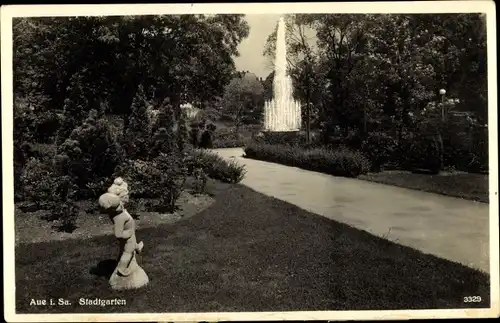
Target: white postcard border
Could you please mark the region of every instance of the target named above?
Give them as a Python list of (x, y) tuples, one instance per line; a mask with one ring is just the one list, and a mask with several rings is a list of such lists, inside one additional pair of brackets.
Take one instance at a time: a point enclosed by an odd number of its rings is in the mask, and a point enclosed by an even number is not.
[[(498, 160), (497, 123), (496, 27), (495, 6), (493, 1), (418, 1), (414, 2), (312, 3), (291, 2), (287, 3), (191, 4), (83, 5), (47, 5), (5, 6), (1, 7), (2, 127), (3, 159), (3, 192), (4, 296), (5, 319), (9, 322), (82, 322), (104, 321), (108, 322), (125, 321), (231, 321), (302, 320), (379, 320), (441, 318), (478, 318), (499, 316), (499, 287), (498, 186)], [(321, 311), (299, 312), (172, 313), (88, 314), (15, 314), (15, 308), (14, 216), (13, 167), (13, 153), (12, 148), (13, 136), (12, 32), (12, 17), (49, 16), (86, 16), (161, 14), (205, 14), (228, 13), (261, 14), (294, 13), (465, 13), (483, 12), (487, 14), (488, 70), (489, 138), (490, 173), (489, 179), (490, 191), (490, 247), (491, 307), (487, 309), (427, 310), (363, 311)]]

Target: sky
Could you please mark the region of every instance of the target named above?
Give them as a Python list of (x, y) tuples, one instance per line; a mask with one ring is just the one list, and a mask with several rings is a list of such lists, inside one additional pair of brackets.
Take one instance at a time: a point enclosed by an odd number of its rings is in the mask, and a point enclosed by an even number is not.
[(245, 18), (247, 21), (250, 28), (248, 37), (242, 41), (238, 47), (240, 56), (235, 58), (236, 69), (240, 71), (247, 70), (259, 77), (266, 78), (271, 71), (271, 67), (269, 61), (263, 54), (264, 46), (268, 35), (272, 33), (279, 19), (280, 15), (246, 15)]

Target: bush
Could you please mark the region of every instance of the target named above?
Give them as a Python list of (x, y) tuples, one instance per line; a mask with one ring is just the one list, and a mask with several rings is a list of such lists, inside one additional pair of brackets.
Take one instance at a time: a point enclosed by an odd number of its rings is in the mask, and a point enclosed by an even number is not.
[(211, 131), (207, 129), (202, 133), (200, 141), (200, 148), (203, 148), (208, 149), (213, 148), (212, 136), (212, 132)]
[(50, 164), (42, 163), (39, 159), (32, 157), (27, 162), (25, 166), (22, 170), (19, 178), (20, 200), (34, 204), (39, 209), (50, 209), (51, 204), (54, 199), (53, 195), (57, 185), (56, 175), (53, 170)]
[(215, 139), (213, 143), (213, 148), (229, 148), (244, 147), (249, 141), (248, 139), (242, 138), (226, 138), (224, 139)]
[(78, 216), (78, 207), (74, 200), (69, 199), (58, 206), (52, 210), (52, 214), (55, 219), (59, 222), (55, 227), (56, 227), (58, 231), (67, 232), (71, 233), (77, 228), (76, 224), (76, 220)]
[(89, 100), (88, 100), (83, 87), (83, 76), (80, 74), (76, 74), (71, 77), (70, 86), (68, 89), (69, 96), (64, 101), (63, 112), (61, 116), (60, 124), (56, 136), (56, 140), (57, 144), (61, 144), (70, 134), (72, 130), (80, 124), (84, 117), (86, 111), (89, 111)]
[(125, 155), (124, 151), (113, 134), (106, 119), (98, 116), (97, 111), (92, 110), (87, 118), (82, 125), (74, 129), (69, 138), (64, 141), (57, 149), (57, 157), (61, 170), (61, 174), (71, 176), (78, 186), (81, 198), (89, 197), (89, 192), (86, 185), (111, 176), (117, 167), (124, 159)]
[(380, 132), (374, 132), (369, 134), (367, 138), (363, 141), (361, 146), (361, 150), (365, 156), (369, 158), (372, 166), (371, 170), (376, 172), (380, 171), (387, 162), (391, 161), (393, 157), (396, 150), (396, 141), (390, 136), (384, 133)]
[(150, 118), (148, 112), (145, 94), (142, 86), (139, 86), (138, 90), (133, 100), (131, 108), (131, 113), (128, 117), (128, 124), (125, 133), (124, 140), (125, 138), (124, 146), (127, 152), (128, 158), (139, 159), (147, 157), (149, 151), (148, 150), (151, 129)]
[(241, 130), (240, 133), (236, 133), (234, 126), (228, 128), (222, 128), (218, 129), (214, 132), (212, 137), (213, 139), (213, 148), (225, 148), (244, 147), (250, 140), (251, 136), (251, 132), (247, 131), (244, 129)]
[(112, 178), (121, 177), (129, 184), (129, 194), (131, 200), (148, 199), (161, 199), (157, 210), (171, 212), (175, 211), (175, 204), (183, 190), (187, 174), (187, 169), (184, 165), (186, 164), (184, 160), (174, 156), (161, 153), (152, 161), (134, 160), (129, 160), (119, 166)]
[(200, 131), (201, 133), (200, 127), (196, 124), (197, 125), (192, 125), (190, 126), (189, 135), (189, 143), (195, 148), (197, 148), (199, 146), (200, 136)]
[(337, 176), (354, 177), (367, 173), (370, 168), (370, 161), (359, 152), (352, 151), (346, 148), (341, 148), (334, 150), (322, 148), (306, 149), (299, 147), (284, 145), (276, 145), (253, 143), (245, 147), (245, 156), (251, 158), (262, 160), (305, 169), (320, 172)]
[(201, 194), (205, 193), (206, 185), (208, 179), (208, 175), (206, 173), (203, 168), (199, 167), (195, 169), (194, 168), (193, 174), (192, 174), (195, 180), (194, 187), (194, 193), (197, 194)]
[(37, 210), (43, 209), (49, 211), (48, 215), (44, 218), (49, 221), (59, 221), (57, 227), (59, 231), (72, 232), (76, 227), (76, 220), (78, 210), (75, 203), (77, 188), (70, 176), (62, 176), (55, 171), (54, 165), (46, 164), (35, 158), (30, 158), (22, 172), (21, 179), (22, 194), (25, 207), (33, 207)]
[(78, 214), (78, 208), (75, 202), (76, 194), (78, 189), (77, 187), (69, 176), (61, 176), (57, 178), (57, 186), (54, 193), (54, 200), (51, 208), (51, 212), (47, 220), (58, 220), (56, 227), (59, 231), (68, 232), (73, 232), (76, 228), (76, 221)]
[(296, 131), (289, 132), (261, 132), (258, 136), (254, 136), (254, 141), (261, 144), (279, 145), (296, 146), (301, 146), (306, 144), (306, 138), (305, 133), (300, 132)]
[(436, 136), (426, 136), (412, 143), (410, 153), (410, 170), (429, 170), (431, 173), (436, 174), (441, 170), (440, 149), (439, 138)]
[(158, 172), (154, 174), (156, 179), (152, 183), (152, 185), (156, 190), (161, 192), (160, 197), (160, 203), (161, 203), (159, 211), (175, 212), (176, 206), (176, 202), (183, 191), (187, 175), (187, 169), (184, 164), (183, 160), (174, 155), (169, 155), (161, 153), (154, 161), (154, 165)]
[(161, 195), (161, 191), (157, 190), (157, 187), (151, 185), (152, 180), (158, 175), (158, 171), (154, 162), (142, 160), (128, 160), (119, 166), (118, 166), (112, 177), (114, 178), (121, 177), (129, 184), (129, 195), (131, 199), (150, 198), (159, 198)]
[(246, 173), (244, 166), (240, 165), (235, 161), (228, 161), (217, 154), (203, 150), (193, 150), (190, 154), (187, 162), (188, 172), (190, 175), (194, 175), (195, 170), (201, 168), (206, 173), (208, 177), (228, 183), (239, 183), (244, 177)]

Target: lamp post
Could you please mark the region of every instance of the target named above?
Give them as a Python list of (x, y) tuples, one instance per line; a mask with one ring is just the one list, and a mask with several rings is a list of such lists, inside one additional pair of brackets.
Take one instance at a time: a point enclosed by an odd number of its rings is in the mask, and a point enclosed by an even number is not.
[(441, 109), (442, 121), (444, 121), (444, 100), (446, 92), (446, 90), (445, 89), (441, 89), (440, 88), (439, 93), (441, 96)]
[(446, 89), (441, 89), (440, 88), (439, 93), (441, 96), (441, 118), (442, 122), (440, 127), (438, 127), (438, 133), (439, 153), (439, 171), (443, 170), (444, 164), (444, 145), (442, 136), (442, 132), (443, 130), (445, 117), (444, 114), (444, 97), (446, 93)]

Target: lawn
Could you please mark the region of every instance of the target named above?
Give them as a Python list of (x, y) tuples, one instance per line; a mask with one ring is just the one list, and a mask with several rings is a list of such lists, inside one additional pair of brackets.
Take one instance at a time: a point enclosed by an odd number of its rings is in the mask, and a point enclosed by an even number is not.
[(423, 174), (400, 171), (387, 171), (379, 173), (374, 173), (358, 176), (359, 179), (371, 181), (405, 188), (418, 190), (471, 200), (487, 203), (489, 202), (489, 189), (488, 175), (484, 174), (478, 174), (458, 172), (450, 173), (442, 173), (438, 175)]
[[(139, 261), (148, 274), (151, 282), (147, 287), (134, 291), (118, 292), (110, 290), (106, 278), (113, 266), (112, 259), (116, 252), (115, 239), (110, 236), (26, 244), (19, 244), (16, 249), (16, 305), (18, 313), (171, 312), (254, 311), (425, 309), (480, 307), (489, 308), (489, 276), (476, 270), (404, 247), (337, 222), (312, 214), (292, 205), (263, 195), (241, 185), (233, 185), (210, 181), (208, 189), (215, 199), (214, 203), (196, 215), (173, 223), (141, 229), (137, 232), (138, 238), (144, 241), (145, 249)], [(77, 306), (80, 297), (107, 299), (119, 298), (126, 300), (126, 306)], [(59, 307), (28, 305), (31, 299), (45, 299), (49, 297), (69, 299), (73, 304)], [(463, 296), (480, 295), (484, 301), (476, 304), (463, 303)]]

